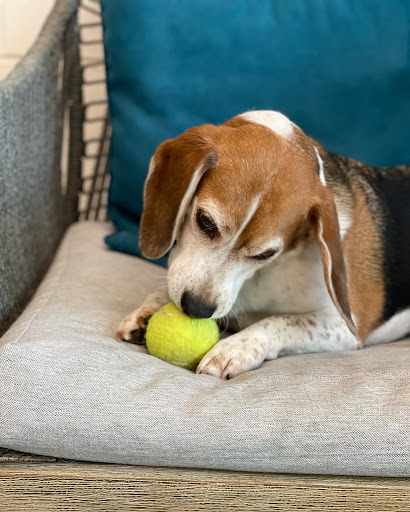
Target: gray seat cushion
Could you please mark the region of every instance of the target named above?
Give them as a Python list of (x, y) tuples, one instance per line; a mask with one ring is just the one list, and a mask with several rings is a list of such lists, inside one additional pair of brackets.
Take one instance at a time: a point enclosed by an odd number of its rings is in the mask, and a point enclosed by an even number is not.
[(357, 351), (287, 357), (264, 363), (261, 368), (225, 382), (209, 376), (198, 376), (186, 370), (169, 365), (147, 354), (144, 348), (114, 341), (117, 323), (143, 300), (145, 296), (165, 278), (165, 270), (142, 260), (107, 250), (101, 239), (112, 230), (108, 223), (81, 223), (71, 227), (47, 276), (30, 305), (0, 342), (0, 445), (12, 449), (59, 457), (93, 461), (146, 465), (215, 468), (255, 471), (410, 476), (410, 341), (404, 341)]

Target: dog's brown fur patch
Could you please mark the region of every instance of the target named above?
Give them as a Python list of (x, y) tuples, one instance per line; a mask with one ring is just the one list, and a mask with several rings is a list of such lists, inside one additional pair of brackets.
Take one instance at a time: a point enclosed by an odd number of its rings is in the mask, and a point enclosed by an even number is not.
[(355, 201), (355, 208), (353, 214), (352, 224), (344, 239), (343, 244), (346, 259), (349, 263), (349, 296), (351, 307), (354, 312), (357, 325), (359, 338), (363, 340), (379, 325), (383, 310), (385, 297), (383, 275), (382, 270), (383, 260), (382, 243), (379, 231), (367, 207), (365, 198), (358, 188), (352, 185)]

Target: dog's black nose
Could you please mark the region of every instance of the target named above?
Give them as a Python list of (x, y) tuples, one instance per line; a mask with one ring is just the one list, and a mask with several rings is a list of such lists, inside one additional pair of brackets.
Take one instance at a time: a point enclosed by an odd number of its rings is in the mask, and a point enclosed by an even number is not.
[(183, 312), (191, 316), (198, 318), (210, 318), (215, 311), (217, 306), (208, 305), (201, 301), (201, 299), (195, 296), (188, 292), (184, 292), (181, 299), (181, 305)]

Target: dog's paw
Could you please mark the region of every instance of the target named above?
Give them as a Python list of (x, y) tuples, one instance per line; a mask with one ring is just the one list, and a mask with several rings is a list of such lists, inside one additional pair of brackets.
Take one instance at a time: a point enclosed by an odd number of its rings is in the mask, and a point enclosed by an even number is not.
[(227, 380), (239, 375), (245, 372), (259, 367), (265, 359), (265, 353), (262, 347), (257, 343), (253, 343), (239, 333), (219, 342), (203, 357), (196, 370), (196, 374), (206, 374)]
[(117, 330), (116, 339), (119, 341), (125, 341), (141, 345), (145, 344), (145, 336), (148, 320), (158, 309), (152, 306), (142, 306), (126, 317), (121, 322)]

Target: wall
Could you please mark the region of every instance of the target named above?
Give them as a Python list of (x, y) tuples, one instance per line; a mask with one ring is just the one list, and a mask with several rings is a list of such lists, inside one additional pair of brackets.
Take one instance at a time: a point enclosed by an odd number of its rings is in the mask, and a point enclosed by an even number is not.
[(5, 78), (33, 43), (39, 32), (48, 14), (52, 7), (54, 0), (0, 0), (0, 79)]

